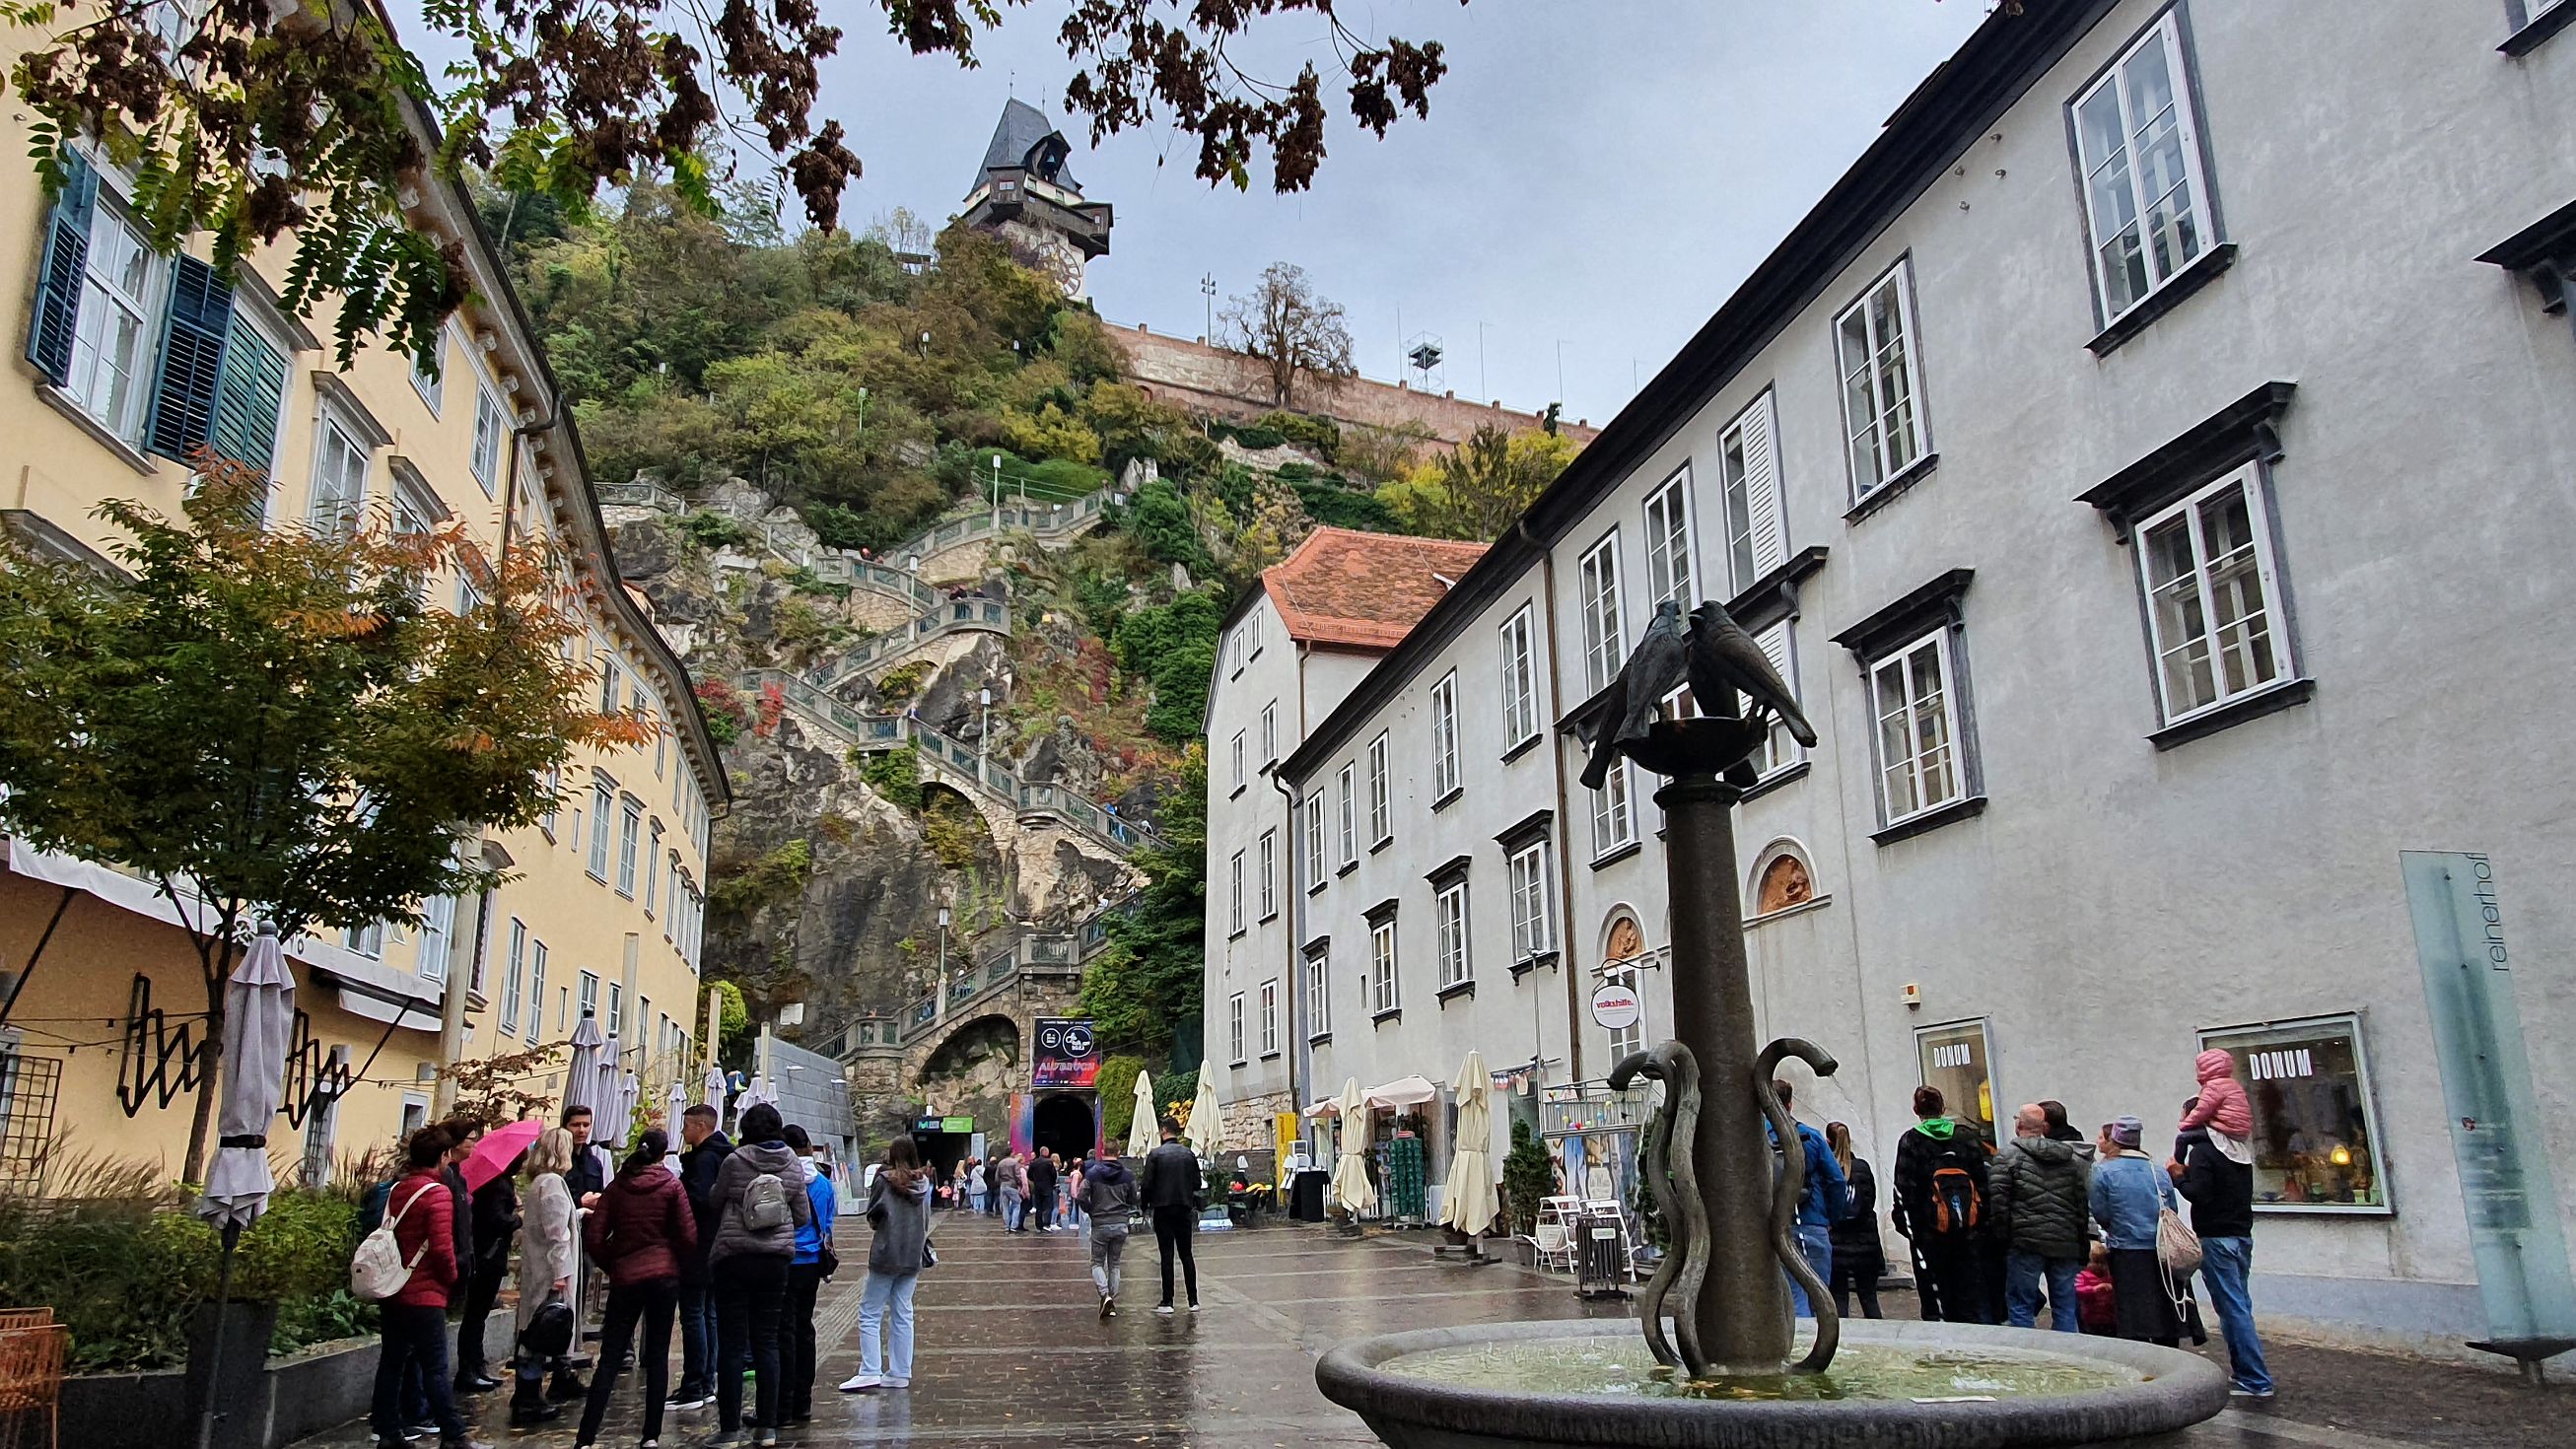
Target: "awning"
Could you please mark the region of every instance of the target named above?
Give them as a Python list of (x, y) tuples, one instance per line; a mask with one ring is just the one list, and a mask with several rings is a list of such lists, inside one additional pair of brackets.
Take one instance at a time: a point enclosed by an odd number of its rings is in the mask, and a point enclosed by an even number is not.
[(1437, 1087), (1420, 1075), (1411, 1075), (1370, 1089), (1365, 1093), (1366, 1105), (1376, 1109), (1401, 1109), (1429, 1102), (1437, 1096)]

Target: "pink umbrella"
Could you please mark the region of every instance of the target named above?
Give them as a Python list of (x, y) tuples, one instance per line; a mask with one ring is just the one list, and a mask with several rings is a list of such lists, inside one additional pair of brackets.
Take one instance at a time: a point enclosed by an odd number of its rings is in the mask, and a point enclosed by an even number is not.
[(545, 1127), (540, 1119), (531, 1118), (511, 1122), (489, 1130), (461, 1165), (460, 1171), (469, 1191), (476, 1191), (507, 1171), (511, 1163), (530, 1147)]

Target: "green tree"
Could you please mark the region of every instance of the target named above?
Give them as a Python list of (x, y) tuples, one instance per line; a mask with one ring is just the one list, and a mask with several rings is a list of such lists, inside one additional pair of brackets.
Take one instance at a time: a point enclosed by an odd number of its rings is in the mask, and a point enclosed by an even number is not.
[(1516, 1236), (1532, 1235), (1541, 1201), (1553, 1189), (1553, 1170), (1548, 1154), (1524, 1119), (1514, 1117), (1510, 1124), (1511, 1145), (1503, 1162), (1502, 1180), (1510, 1229)]
[(1376, 496), (1408, 533), (1488, 543), (1500, 535), (1572, 460), (1580, 446), (1560, 434), (1538, 431), (1513, 434), (1485, 423), (1461, 447), (1419, 463), (1398, 479), (1380, 487)]
[(1085, 969), (1079, 1000), (1105, 1048), (1167, 1061), (1175, 1021), (1200, 1019), (1203, 997), (1205, 906), (1206, 756), (1195, 744), (1185, 752), (1177, 789), (1164, 802), (1160, 826), (1167, 848), (1139, 850), (1131, 859), (1148, 879), (1129, 907), (1108, 917), (1109, 942)]
[[(264, 523), (265, 477), (205, 453), (181, 521), (121, 499), (97, 509), (126, 539), (113, 552), (131, 577), (115, 581), (9, 543), (0, 568), (0, 774), (0, 829), (32, 846), (127, 868), (148, 879), (184, 925), (199, 961), (208, 1007), (195, 1043), (200, 1085), (183, 1173), (199, 1178), (218, 1084), (227, 977), (261, 920), (284, 936), (386, 921), (418, 926), (429, 898), (475, 894), (498, 878), (469, 847), (487, 830), (530, 826), (552, 805), (542, 781), (583, 745), (630, 745), (653, 737), (640, 717), (588, 711), (596, 682), (562, 647), (586, 633), (557, 600), (558, 559), (525, 545), (493, 566), (455, 523), (430, 533), (397, 534), (382, 517), (346, 531)], [(462, 570), (486, 601), (454, 613), (427, 604), (429, 578)]]

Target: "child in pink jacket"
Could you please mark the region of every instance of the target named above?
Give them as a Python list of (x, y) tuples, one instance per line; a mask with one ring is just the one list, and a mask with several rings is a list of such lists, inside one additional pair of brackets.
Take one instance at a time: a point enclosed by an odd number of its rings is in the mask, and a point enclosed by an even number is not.
[(2202, 1052), (2195, 1061), (2200, 1090), (2197, 1105), (2181, 1119), (2178, 1130), (2187, 1131), (2196, 1127), (2208, 1127), (2239, 1141), (2250, 1137), (2253, 1126), (2250, 1101), (2242, 1084), (2235, 1079), (2233, 1057), (2225, 1051), (2214, 1049)]

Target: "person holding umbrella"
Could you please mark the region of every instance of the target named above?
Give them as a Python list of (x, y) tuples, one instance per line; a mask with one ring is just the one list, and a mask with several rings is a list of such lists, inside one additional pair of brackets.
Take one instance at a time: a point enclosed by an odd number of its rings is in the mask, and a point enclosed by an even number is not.
[(503, 1124), (482, 1135), (458, 1168), (468, 1192), (474, 1231), (458, 1335), (456, 1385), (458, 1393), (479, 1393), (498, 1387), (500, 1381), (489, 1373), (486, 1324), (507, 1271), (520, 1220), (517, 1177), (522, 1159), (544, 1125), (533, 1118)]

